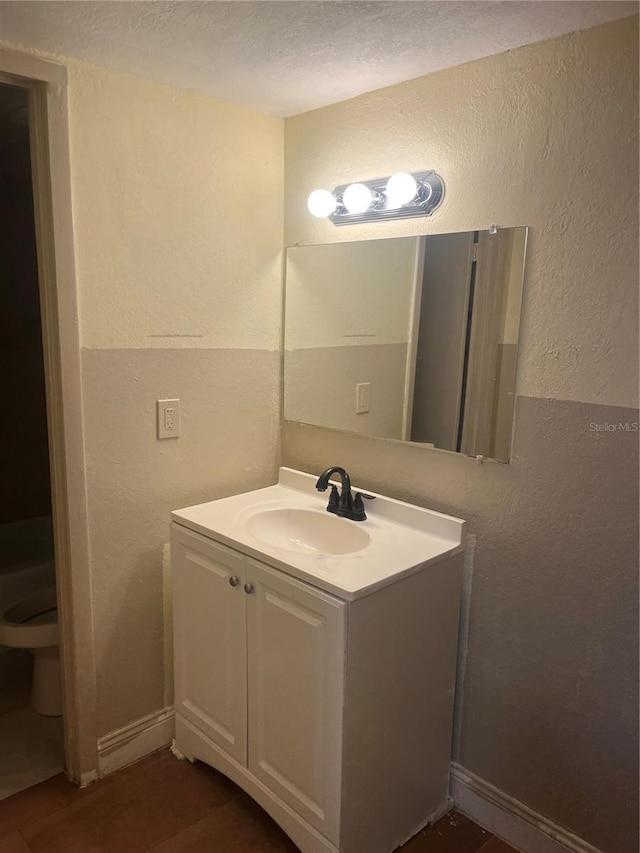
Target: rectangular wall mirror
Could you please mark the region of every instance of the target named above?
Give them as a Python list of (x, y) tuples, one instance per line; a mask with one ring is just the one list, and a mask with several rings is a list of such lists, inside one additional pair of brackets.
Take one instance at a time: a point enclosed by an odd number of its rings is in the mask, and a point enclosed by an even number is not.
[(287, 250), (285, 305), (284, 416), (286, 420), (403, 441), (508, 462), (510, 451), (527, 227), (482, 231), (293, 247)]

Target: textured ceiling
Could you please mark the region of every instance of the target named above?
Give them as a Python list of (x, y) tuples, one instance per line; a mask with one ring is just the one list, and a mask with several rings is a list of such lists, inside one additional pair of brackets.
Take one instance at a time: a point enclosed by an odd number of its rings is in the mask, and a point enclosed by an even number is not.
[(555, 0), (529, 2), (481, 0), (430, 0), (379, 2), (364, 0), (318, 0), (207, 2), (61, 2), (54, 0), (19, 2), (0, 0), (0, 40), (82, 60), (253, 107), (280, 116), (296, 114), (438, 70), (639, 12), (639, 2)]

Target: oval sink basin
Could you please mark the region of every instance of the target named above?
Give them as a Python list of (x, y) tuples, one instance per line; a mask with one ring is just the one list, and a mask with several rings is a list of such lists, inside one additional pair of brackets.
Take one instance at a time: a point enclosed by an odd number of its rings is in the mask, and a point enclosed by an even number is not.
[(249, 533), (266, 544), (299, 552), (326, 555), (350, 554), (361, 550), (368, 545), (370, 538), (366, 530), (349, 521), (321, 511), (302, 509), (277, 508), (257, 512), (248, 518), (246, 525)]

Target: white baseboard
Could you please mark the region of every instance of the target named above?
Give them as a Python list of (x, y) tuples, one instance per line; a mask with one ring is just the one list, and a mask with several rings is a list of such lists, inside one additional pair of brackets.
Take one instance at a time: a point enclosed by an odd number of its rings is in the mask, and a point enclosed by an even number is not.
[(170, 744), (174, 735), (174, 707), (167, 707), (157, 712), (150, 714), (104, 736), (98, 740), (98, 774), (100, 778), (132, 763), (150, 753)]
[(508, 795), (454, 762), (451, 767), (451, 794), (457, 808), (485, 828), (523, 853), (601, 853), (598, 849), (549, 819)]

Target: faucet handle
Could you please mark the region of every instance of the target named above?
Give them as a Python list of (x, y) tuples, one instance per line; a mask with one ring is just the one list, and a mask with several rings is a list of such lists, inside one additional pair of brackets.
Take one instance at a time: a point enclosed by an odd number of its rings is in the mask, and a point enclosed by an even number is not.
[(363, 499), (370, 500), (374, 500), (376, 496), (361, 492), (357, 492), (354, 498), (352, 513), (350, 516), (351, 519), (357, 521), (362, 521), (366, 520), (366, 512), (365, 514)]
[(327, 510), (331, 512), (336, 512), (339, 506), (339, 495), (338, 490), (336, 485), (332, 483), (331, 486), (331, 490), (328, 503)]

